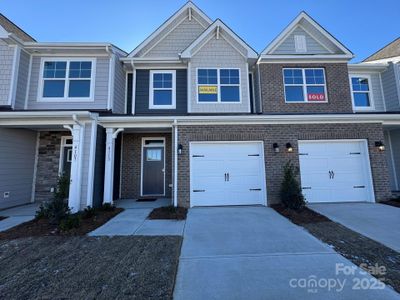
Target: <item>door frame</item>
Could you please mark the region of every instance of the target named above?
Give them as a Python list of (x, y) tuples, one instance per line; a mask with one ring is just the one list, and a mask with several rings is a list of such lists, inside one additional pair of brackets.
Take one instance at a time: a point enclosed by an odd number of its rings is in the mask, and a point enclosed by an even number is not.
[(73, 144), (66, 144), (67, 139), (68, 140), (72, 140), (73, 139), (72, 136), (62, 136), (61, 139), (60, 153), (59, 166), (58, 174), (60, 175), (62, 174), (62, 170), (64, 161), (64, 150), (66, 147), (70, 147), (72, 151)]
[[(367, 173), (367, 180), (369, 183), (369, 199), (365, 202), (370, 202), (374, 203), (376, 202), (375, 198), (375, 194), (373, 182), (372, 171), (370, 161), (370, 157), (368, 144), (368, 140), (366, 139), (323, 139), (319, 140), (298, 140), (298, 148), (300, 149), (299, 143), (304, 143), (335, 143), (361, 142), (364, 148), (365, 152), (364, 162), (366, 167)], [(300, 154), (300, 150), (298, 155), (300, 170), (300, 179), (301, 177)], [(350, 202), (336, 202), (339, 203), (352, 203)]]
[[(141, 180), (140, 187), (140, 195), (141, 197), (150, 196), (165, 196), (166, 186), (165, 188), (166, 178), (166, 169), (165, 171), (166, 163), (165, 159), (166, 157), (166, 138), (164, 137), (142, 137), (141, 144), (141, 167), (140, 182)], [(162, 146), (164, 148), (163, 155), (163, 194), (148, 194), (144, 195), (143, 192), (143, 165), (144, 155), (145, 141), (147, 141), (148, 140), (162, 140), (163, 142), (163, 146)], [(153, 147), (161, 147), (161, 146), (146, 146), (150, 148)]]
[(265, 165), (265, 154), (264, 156), (265, 151), (264, 140), (250, 140), (248, 141), (190, 141), (189, 144), (189, 182), (190, 180), (189, 189), (189, 193), (190, 207), (193, 207), (193, 202), (192, 204), (191, 198), (193, 187), (192, 181), (193, 175), (193, 170), (191, 165), (192, 157), (192, 145), (199, 144), (245, 144), (254, 143), (260, 145), (261, 152), (262, 168), (263, 175), (262, 182), (262, 188), (264, 189), (263, 198), (263, 205), (268, 207), (268, 201), (267, 188), (266, 181), (267, 177)]

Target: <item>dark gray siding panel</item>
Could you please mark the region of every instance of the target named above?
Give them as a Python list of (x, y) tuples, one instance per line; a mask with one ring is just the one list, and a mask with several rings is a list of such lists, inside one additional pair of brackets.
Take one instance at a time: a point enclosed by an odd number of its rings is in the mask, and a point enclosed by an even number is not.
[[(12, 129), (0, 128), (0, 209), (3, 208), (28, 203), (31, 201), (33, 179), (36, 150), (37, 132), (23, 129)], [(10, 193), (8, 197), (3, 197), (6, 192)]]
[(94, 179), (93, 192), (93, 207), (97, 207), (101, 206), (103, 201), (104, 185), (104, 177), (105, 155), (105, 129), (98, 125), (97, 132), (95, 163)]
[(176, 72), (176, 109), (149, 109), (149, 78), (150, 70), (136, 70), (136, 83), (135, 106), (135, 114), (158, 115), (181, 115), (187, 113), (187, 69), (177, 69)]
[(127, 114), (132, 114), (132, 90), (133, 84), (132, 86), (133, 80), (133, 74), (131, 73), (130, 72), (127, 76), (127, 93), (126, 97), (127, 107)]

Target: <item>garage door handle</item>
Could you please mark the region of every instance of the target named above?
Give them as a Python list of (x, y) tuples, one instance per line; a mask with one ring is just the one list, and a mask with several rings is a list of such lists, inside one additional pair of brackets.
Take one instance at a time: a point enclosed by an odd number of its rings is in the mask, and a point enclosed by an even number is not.
[(302, 187), (302, 189), (313, 189), (310, 187)]
[(250, 154), (247, 156), (261, 156), (258, 154)]
[(192, 157), (204, 157), (204, 155), (192, 155)]
[(205, 192), (205, 190), (193, 190), (193, 192)]
[(365, 188), (365, 186), (353, 186), (353, 188)]
[(248, 189), (251, 191), (261, 191), (261, 188), (257, 188), (255, 189)]
[(359, 155), (362, 153), (358, 152), (351, 152), (348, 154), (353, 155)]

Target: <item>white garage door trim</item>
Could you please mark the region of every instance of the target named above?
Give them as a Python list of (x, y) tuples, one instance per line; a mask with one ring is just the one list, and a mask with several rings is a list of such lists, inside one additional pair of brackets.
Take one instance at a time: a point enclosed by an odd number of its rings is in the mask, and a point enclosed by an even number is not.
[[(189, 143), (189, 167), (190, 185), (190, 189), (189, 193), (190, 199), (190, 207), (195, 207), (193, 200), (192, 202), (193, 185), (192, 181), (193, 177), (192, 159), (193, 151), (193, 145), (200, 144), (258, 144), (260, 148), (260, 159), (262, 162), (261, 168), (262, 172), (262, 187), (261, 187), (263, 191), (262, 196), (263, 202), (262, 200), (262, 205), (267, 206), (267, 198), (266, 177), (265, 164), (264, 145), (264, 141), (193, 141)], [(229, 204), (226, 205), (229, 206)]]
[[(367, 180), (369, 184), (368, 188), (369, 192), (369, 199), (367, 199), (367, 202), (375, 202), (375, 195), (373, 182), (372, 173), (370, 162), (370, 158), (368, 145), (368, 141), (365, 139), (334, 139), (330, 140), (298, 140), (299, 148), (300, 150), (300, 144), (305, 143), (335, 143), (358, 142), (362, 144), (365, 152), (364, 159), (364, 163), (366, 164), (366, 168), (365, 169), (367, 172), (366, 177), (367, 175)], [(300, 156), (301, 154), (299, 151), (299, 159), (300, 161)]]

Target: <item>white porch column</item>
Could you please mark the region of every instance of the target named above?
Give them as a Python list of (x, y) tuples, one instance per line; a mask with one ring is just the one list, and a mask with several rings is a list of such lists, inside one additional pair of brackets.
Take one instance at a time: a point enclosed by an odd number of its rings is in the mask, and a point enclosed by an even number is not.
[(111, 128), (106, 128), (106, 147), (105, 168), (104, 191), (103, 203), (113, 203), (113, 190), (114, 168), (115, 144), (115, 140), (117, 137), (119, 132), (121, 132), (125, 129), (121, 128), (117, 129)]
[(70, 177), (69, 198), (68, 203), (69, 207), (73, 213), (77, 212), (80, 208), (81, 196), (81, 186), (82, 168), (83, 150), (84, 134), (85, 124), (74, 124), (72, 127), (68, 126), (63, 126), (70, 130), (72, 135), (73, 140), (71, 170)]

